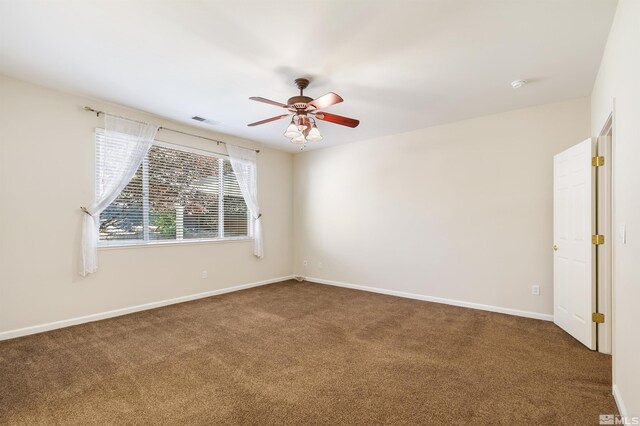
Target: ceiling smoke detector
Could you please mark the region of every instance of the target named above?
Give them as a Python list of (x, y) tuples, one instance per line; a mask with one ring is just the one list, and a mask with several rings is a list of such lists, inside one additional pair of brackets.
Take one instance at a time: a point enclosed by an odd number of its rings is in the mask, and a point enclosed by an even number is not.
[(512, 88), (517, 89), (521, 88), (523, 85), (527, 84), (527, 80), (515, 80), (510, 83), (512, 87)]

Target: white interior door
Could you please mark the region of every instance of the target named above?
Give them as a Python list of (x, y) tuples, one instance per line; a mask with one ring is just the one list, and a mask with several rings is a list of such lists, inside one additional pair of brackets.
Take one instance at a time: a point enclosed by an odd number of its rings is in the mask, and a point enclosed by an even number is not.
[(595, 142), (589, 139), (568, 149), (554, 157), (554, 322), (590, 349), (596, 349), (596, 325), (592, 321), (592, 314), (595, 310), (595, 250), (591, 240), (595, 227), (595, 202), (594, 173), (591, 161), (595, 148)]

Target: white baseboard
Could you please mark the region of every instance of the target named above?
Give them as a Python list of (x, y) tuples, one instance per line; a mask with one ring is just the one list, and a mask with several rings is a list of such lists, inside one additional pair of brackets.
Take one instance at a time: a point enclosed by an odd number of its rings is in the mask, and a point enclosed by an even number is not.
[(621, 416), (627, 418), (628, 414), (625, 406), (619, 391), (616, 385), (617, 384), (613, 384), (612, 389), (613, 396)]
[(170, 299), (138, 305), (104, 312), (58, 321), (2, 332), (0, 332), (0, 341), (62, 328), (80, 324), (109, 318), (160, 307), (194, 300), (222, 294), (292, 279), (294, 275), (281, 277), (230, 287), (218, 289), (196, 294), (188, 295)]
[(445, 304), (475, 309), (500, 313), (524, 317), (548, 321), (553, 321), (553, 315), (496, 306), (443, 298), (392, 290), (345, 283), (318, 278), (310, 277), (305, 277), (305, 281), (316, 283), (348, 288), (389, 295), (400, 297)]

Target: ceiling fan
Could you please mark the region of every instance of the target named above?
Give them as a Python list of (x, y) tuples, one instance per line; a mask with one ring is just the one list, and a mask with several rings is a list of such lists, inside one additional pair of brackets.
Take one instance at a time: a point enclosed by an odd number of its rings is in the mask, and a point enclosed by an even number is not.
[(316, 125), (315, 119), (329, 122), (353, 128), (359, 126), (359, 120), (324, 112), (319, 110), (344, 101), (340, 96), (332, 92), (315, 99), (303, 95), (303, 90), (307, 88), (309, 84), (309, 80), (304, 78), (299, 78), (294, 81), (300, 91), (300, 95), (292, 97), (285, 104), (260, 97), (250, 97), (249, 99), (256, 101), (265, 103), (287, 109), (288, 113), (249, 124), (251, 127), (282, 119), (292, 115), (291, 122), (284, 134), (293, 143), (305, 145), (308, 142), (321, 141), (323, 138)]

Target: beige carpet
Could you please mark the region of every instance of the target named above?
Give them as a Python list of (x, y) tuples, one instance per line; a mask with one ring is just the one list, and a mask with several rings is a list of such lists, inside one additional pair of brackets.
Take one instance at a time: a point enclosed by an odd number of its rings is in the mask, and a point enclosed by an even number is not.
[(617, 413), (611, 394), (611, 357), (588, 350), (553, 324), (547, 322), (327, 286), (289, 281), (21, 338), (0, 342), (0, 423), (33, 425), (224, 424), (433, 424), (598, 425), (598, 414)]

